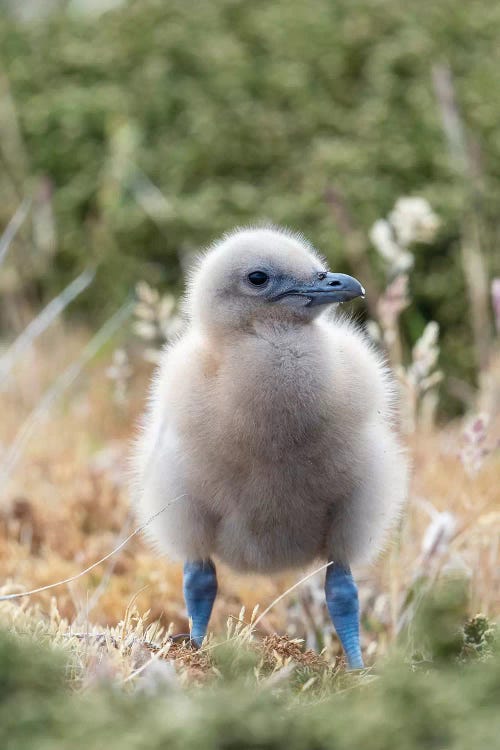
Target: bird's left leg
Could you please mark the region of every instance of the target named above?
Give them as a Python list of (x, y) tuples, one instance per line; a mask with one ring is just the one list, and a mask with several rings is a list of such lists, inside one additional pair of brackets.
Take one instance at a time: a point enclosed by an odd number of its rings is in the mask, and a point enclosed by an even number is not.
[(348, 565), (335, 562), (332, 562), (327, 569), (325, 587), (326, 602), (332, 620), (347, 657), (349, 669), (360, 669), (364, 666), (360, 648), (359, 625), (359, 611), (358, 590)]
[(191, 562), (186, 562), (184, 568), (183, 589), (188, 615), (192, 622), (191, 639), (197, 646), (201, 645), (206, 634), (208, 625), (217, 591), (217, 582), (215, 564), (209, 559)]

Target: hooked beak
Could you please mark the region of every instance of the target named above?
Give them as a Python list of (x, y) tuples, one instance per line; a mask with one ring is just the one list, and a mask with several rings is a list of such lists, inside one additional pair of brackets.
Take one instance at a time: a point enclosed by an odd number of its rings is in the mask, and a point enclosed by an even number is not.
[(278, 299), (289, 296), (298, 296), (308, 298), (307, 306), (309, 307), (326, 304), (346, 302), (365, 295), (365, 291), (362, 285), (354, 277), (341, 273), (323, 272), (319, 272), (315, 281), (310, 284), (296, 286), (280, 295)]

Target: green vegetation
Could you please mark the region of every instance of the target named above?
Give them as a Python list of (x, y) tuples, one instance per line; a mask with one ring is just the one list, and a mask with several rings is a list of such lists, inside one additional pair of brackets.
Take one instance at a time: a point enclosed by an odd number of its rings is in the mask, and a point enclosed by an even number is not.
[[(374, 219), (386, 214), (400, 195), (423, 194), (443, 220), (436, 243), (418, 248), (412, 291), (415, 303), (404, 315), (406, 345), (415, 341), (429, 318), (441, 323), (444, 368), (471, 379), (474, 371), (468, 324), (463, 313), (466, 294), (459, 245), (469, 226), (476, 225), (491, 274), (500, 272), (499, 256), (494, 250), (499, 229), (500, 161), (498, 74), (499, 62), (500, 5), (483, 0), (463, 5), (447, 0), (401, 3), (397, 0), (363, 0), (354, 5), (346, 0), (280, 0), (246, 3), (239, 0), (200, 3), (189, 0), (137, 0), (97, 17), (61, 12), (26, 24), (0, 11), (2, 98), (12, 104), (2, 119), (0, 196), (0, 223), (11, 217), (21, 197), (47, 177), (53, 187), (57, 249), (50, 274), (18, 250), (21, 279), (48, 297), (88, 262), (99, 262), (98, 278), (82, 303), (99, 318), (119, 302), (138, 278), (179, 289), (181, 255), (205, 245), (233, 225), (267, 219), (304, 231), (338, 269), (356, 272), (358, 255), (368, 253), (375, 282), (384, 287), (383, 271), (367, 237)], [(454, 75), (459, 127), (465, 128), (467, 147), (457, 141), (450, 155), (433, 84), (433, 67), (445, 63)]]
[(498, 702), (500, 695), (500, 662), (492, 653), (491, 637), (483, 637), (489, 625), (485, 619), (470, 621), (463, 632), (459, 628), (460, 607), (455, 594), (442, 594), (429, 602), (423, 622), (432, 620), (432, 628), (425, 629), (431, 659), (411, 664), (395, 658), (376, 676), (325, 674), (319, 684), (304, 692), (308, 670), (285, 671), (285, 676), (256, 679), (257, 653), (229, 647), (211, 651), (217, 673), (202, 685), (181, 688), (176, 681), (159, 682), (157, 690), (151, 690), (146, 668), (127, 688), (98, 677), (99, 666), (93, 682), (83, 691), (70, 691), (64, 669), (65, 654), (44, 643), (39, 632), (37, 643), (28, 636), (0, 634), (0, 745), (7, 750), (54, 750), (74, 748), (118, 750), (160, 748), (215, 748), (318, 749), (420, 750), (429, 747), (460, 750), (473, 747), (497, 748), (500, 729)]

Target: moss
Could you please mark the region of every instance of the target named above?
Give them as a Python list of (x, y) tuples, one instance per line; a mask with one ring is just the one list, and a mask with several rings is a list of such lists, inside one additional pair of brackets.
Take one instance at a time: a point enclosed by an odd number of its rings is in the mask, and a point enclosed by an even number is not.
[(321, 694), (302, 693), (291, 674), (289, 686), (255, 681), (255, 660), (226, 649), (220, 663), (225, 673), (200, 686), (182, 690), (179, 686), (155, 693), (131, 692), (117, 684), (95, 681), (83, 692), (73, 692), (65, 683), (64, 656), (46, 644), (1, 632), (0, 637), (0, 746), (6, 750), (62, 750), (67, 748), (141, 750), (152, 748), (196, 748), (238, 750), (247, 748), (300, 750), (304, 748), (350, 750), (366, 747), (372, 750), (418, 750), (435, 747), (460, 750), (473, 746), (495, 746), (500, 730), (498, 703), (500, 695), (500, 663), (497, 656), (465, 663), (455, 659), (440, 660), (430, 668), (416, 670), (396, 656), (382, 668), (376, 679), (351, 675), (325, 683)]

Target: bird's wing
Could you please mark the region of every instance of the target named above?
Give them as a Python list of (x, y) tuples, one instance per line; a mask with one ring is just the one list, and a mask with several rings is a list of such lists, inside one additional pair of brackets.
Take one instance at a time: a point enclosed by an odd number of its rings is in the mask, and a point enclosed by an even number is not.
[(155, 463), (163, 462), (175, 452), (178, 442), (172, 403), (175, 398), (176, 380), (179, 376), (180, 363), (183, 359), (183, 353), (186, 347), (184, 339), (180, 339), (175, 343), (167, 347), (162, 354), (161, 360), (152, 380), (149, 393), (147, 406), (140, 422), (138, 434), (133, 447), (131, 464), (132, 474), (132, 492), (135, 503), (139, 502), (144, 489), (155, 470)]
[(397, 396), (397, 390), (393, 375), (383, 355), (361, 327), (348, 318), (333, 318), (320, 321), (328, 341), (328, 350), (332, 359), (332, 366), (337, 375), (340, 387), (353, 405), (358, 404), (362, 409), (362, 414), (367, 418), (376, 413), (384, 420), (393, 421)]

